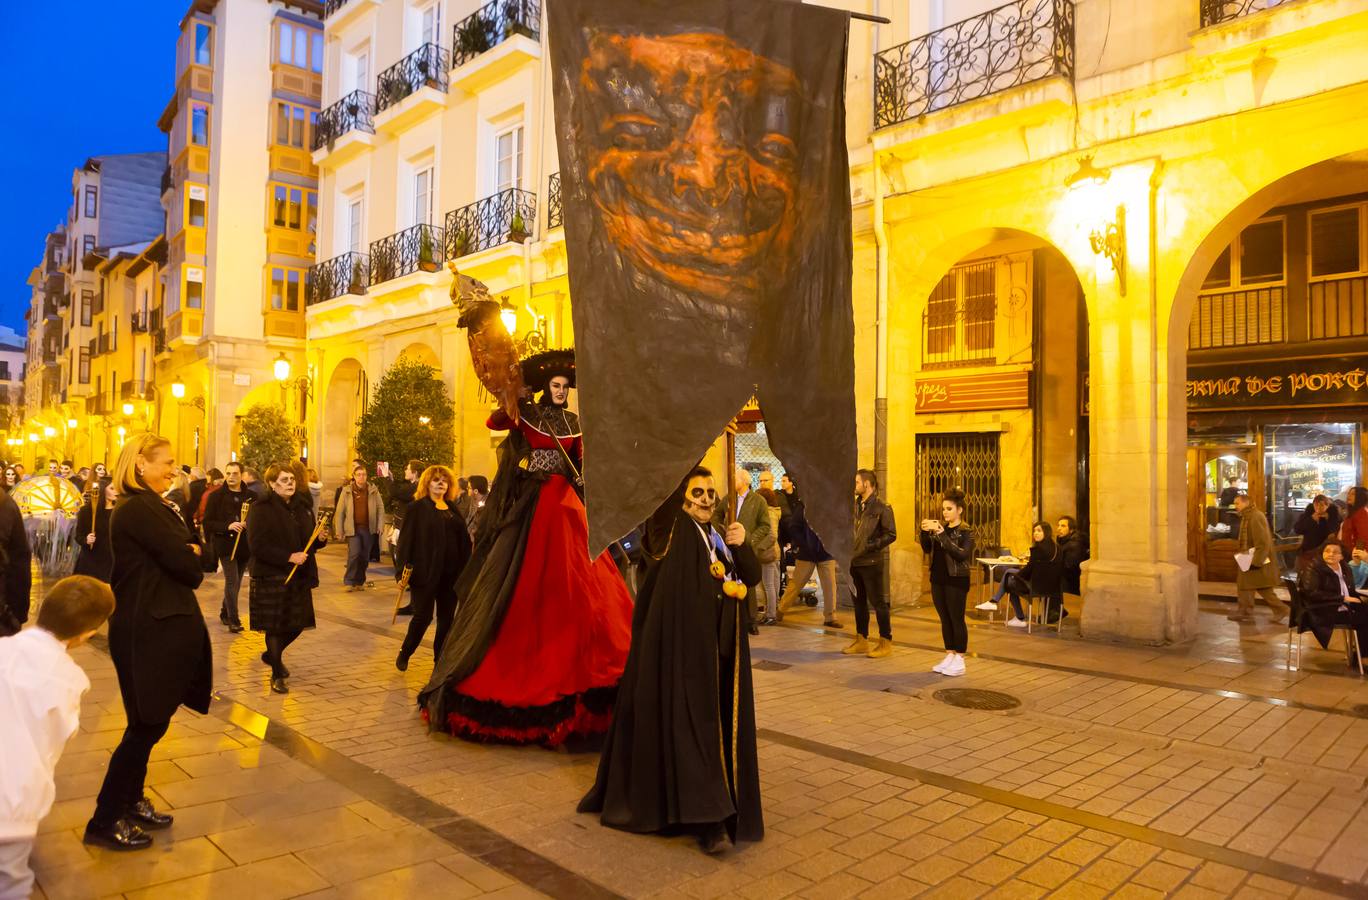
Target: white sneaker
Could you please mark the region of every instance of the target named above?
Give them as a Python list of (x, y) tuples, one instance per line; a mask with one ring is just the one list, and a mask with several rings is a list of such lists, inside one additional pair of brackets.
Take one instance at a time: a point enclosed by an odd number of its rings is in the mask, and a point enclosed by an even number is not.
[(998, 608), (998, 602), (991, 600), (987, 600), (974, 607), (978, 610), (983, 611), (996, 611)]
[(932, 671), (937, 673), (944, 674), (944, 669), (949, 665), (950, 665), (954, 657), (952, 653), (947, 652), (945, 658), (937, 665), (933, 667)]
[(963, 676), (966, 672), (966, 668), (963, 657), (958, 655), (951, 658), (947, 665), (939, 671), (941, 674), (949, 677)]
[(1006, 622), (1006, 625), (1010, 627), (1023, 628), (1027, 627), (1027, 622), (1024, 620), (1014, 616)]

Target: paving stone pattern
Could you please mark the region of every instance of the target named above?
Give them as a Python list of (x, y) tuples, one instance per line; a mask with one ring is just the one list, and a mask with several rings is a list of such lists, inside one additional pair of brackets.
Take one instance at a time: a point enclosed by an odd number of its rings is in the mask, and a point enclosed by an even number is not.
[(75, 654), (92, 679), (80, 730), (60, 762), (57, 801), (33, 855), (41, 897), (390, 897), (399, 896), (854, 897), (1211, 897), (1368, 896), (1368, 721), (1352, 711), (1368, 694), (1337, 654), (1316, 650), (1302, 672), (1281, 671), (1280, 628), (1236, 628), (1218, 604), (1203, 604), (1203, 638), (1183, 649), (1114, 647), (1080, 642), (1070, 623), (1062, 634), (1010, 634), (998, 623), (974, 622), (971, 639), (969, 674), (952, 685), (1012, 693), (1023, 705), (1006, 713), (958, 709), (932, 699), (946, 680), (928, 671), (940, 658), (934, 612), (904, 606), (895, 618), (896, 653), (886, 660), (842, 657), (843, 638), (820, 629), (820, 614), (802, 611), (753, 641), (755, 678), (767, 840), (710, 859), (688, 839), (633, 836), (603, 828), (574, 807), (593, 779), (596, 755), (472, 744), (426, 733), (413, 704), (431, 669), (430, 635), (405, 674), (392, 666), (406, 620), (390, 626), (394, 597), (389, 581), (366, 593), (341, 592), (342, 551), (323, 552), (324, 589), (316, 594), (319, 624), (288, 651), (291, 694), (271, 694), (259, 634), (230, 635), (216, 622), (221, 576), (211, 576), (199, 593), (212, 635), (219, 699), (209, 717), (180, 712), (154, 755), (148, 781), (153, 802), (177, 815), (150, 852), (123, 855), (85, 847), (79, 837), (124, 722), (112, 666), (96, 647)]

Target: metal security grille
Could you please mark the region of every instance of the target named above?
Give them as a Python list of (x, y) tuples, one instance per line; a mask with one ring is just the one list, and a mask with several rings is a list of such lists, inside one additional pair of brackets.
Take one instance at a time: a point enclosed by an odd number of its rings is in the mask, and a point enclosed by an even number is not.
[[(753, 423), (741, 423), (736, 438), (736, 457), (737, 465), (750, 471), (753, 489), (759, 488), (759, 473), (764, 470), (770, 470), (774, 475), (777, 488), (778, 480), (785, 470), (770, 447), (764, 421)], [(725, 483), (729, 485), (731, 480), (727, 479)], [(754, 429), (747, 432), (747, 428)]]
[(966, 494), (964, 520), (974, 532), (976, 548), (1000, 546), (1000, 492), (999, 437), (997, 433), (918, 434), (916, 453), (917, 523), (926, 518), (941, 519), (940, 501), (943, 493), (950, 488), (958, 488)]
[(954, 266), (938, 284), (930, 296), (923, 317), (923, 368), (935, 368), (990, 363), (995, 359), (994, 334), (996, 315), (996, 261)]

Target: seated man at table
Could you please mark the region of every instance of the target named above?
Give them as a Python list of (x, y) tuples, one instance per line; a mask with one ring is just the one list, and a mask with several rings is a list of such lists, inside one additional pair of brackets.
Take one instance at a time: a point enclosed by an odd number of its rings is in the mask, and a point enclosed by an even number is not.
[(1302, 630), (1310, 630), (1323, 648), (1327, 648), (1335, 626), (1346, 625), (1353, 627), (1358, 636), (1360, 655), (1368, 649), (1368, 608), (1356, 594), (1343, 545), (1338, 539), (1331, 538), (1322, 545), (1320, 557), (1302, 569), (1297, 580), (1304, 608), (1301, 624)]

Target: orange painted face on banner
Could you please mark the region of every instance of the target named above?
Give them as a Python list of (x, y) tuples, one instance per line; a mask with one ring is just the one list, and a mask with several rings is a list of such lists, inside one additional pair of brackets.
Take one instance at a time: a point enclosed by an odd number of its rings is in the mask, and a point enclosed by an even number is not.
[(609, 238), (630, 265), (687, 294), (736, 303), (754, 295), (764, 283), (779, 281), (797, 230), (799, 83), (792, 69), (744, 49), (722, 35), (696, 33), (660, 36), (601, 33), (592, 36), (580, 83), (604, 112), (596, 134), (587, 134), (586, 176)]

